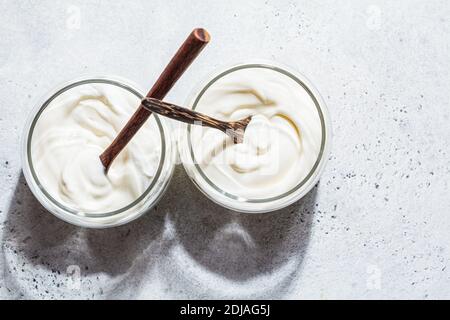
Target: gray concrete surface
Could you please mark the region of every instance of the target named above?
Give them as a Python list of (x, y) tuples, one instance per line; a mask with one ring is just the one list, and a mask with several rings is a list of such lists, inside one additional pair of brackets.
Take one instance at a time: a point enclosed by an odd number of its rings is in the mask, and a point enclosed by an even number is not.
[[(314, 298), (321, 299), (344, 298), (450, 298), (450, 246), (450, 158), (449, 94), (450, 90), (450, 4), (446, 1), (194, 1), (50, 1), (0, 0), (0, 43), (0, 231), (0, 298)], [(329, 107), (334, 129), (333, 152), (319, 185), (301, 201), (277, 213), (251, 216), (230, 212), (215, 205), (198, 192), (179, 166), (169, 189), (157, 207), (139, 220), (119, 228), (104, 230), (87, 230), (71, 226), (55, 218), (43, 209), (30, 193), (21, 174), (19, 151), (20, 136), (26, 117), (36, 100), (60, 82), (85, 74), (116, 74), (137, 82), (143, 87), (149, 87), (183, 39), (194, 26), (203, 26), (211, 32), (213, 40), (168, 96), (171, 101), (182, 103), (194, 84), (217, 67), (257, 58), (272, 59), (292, 66), (307, 76), (321, 92)]]

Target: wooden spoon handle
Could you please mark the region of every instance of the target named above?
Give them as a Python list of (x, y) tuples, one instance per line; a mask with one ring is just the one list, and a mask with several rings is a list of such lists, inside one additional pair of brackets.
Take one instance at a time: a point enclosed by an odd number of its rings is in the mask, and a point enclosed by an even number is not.
[(227, 130), (232, 130), (232, 129), (228, 122), (222, 121), (203, 114), (187, 108), (182, 107), (169, 103), (157, 99), (146, 97), (148, 98), (143, 99), (141, 103), (144, 107), (150, 111), (175, 120), (180, 121), (191, 124), (198, 124), (204, 126), (218, 129), (226, 133)]
[[(194, 29), (178, 50), (148, 93), (146, 97), (152, 97), (161, 99), (165, 96), (175, 83), (203, 49), (210, 39), (208, 32), (204, 29)], [(112, 162), (142, 126), (152, 113), (140, 105), (136, 111), (108, 148), (100, 155), (100, 159), (107, 172)]]
[(223, 132), (232, 138), (235, 143), (242, 143), (244, 138), (244, 132), (251, 119), (251, 116), (245, 118), (237, 121), (223, 121), (206, 115), (187, 108), (182, 107), (153, 98), (146, 97), (140, 102), (144, 107), (150, 111), (175, 120), (191, 124), (204, 126), (217, 129)]
[(166, 95), (176, 82), (187, 69), (210, 40), (210, 35), (205, 29), (197, 28), (192, 31), (191, 33), (178, 50), (148, 93), (146, 97), (151, 97), (161, 99)]

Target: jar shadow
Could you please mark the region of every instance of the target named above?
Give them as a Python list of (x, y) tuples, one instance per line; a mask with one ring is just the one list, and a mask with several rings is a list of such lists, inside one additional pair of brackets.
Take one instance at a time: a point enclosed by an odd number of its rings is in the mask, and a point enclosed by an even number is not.
[[(29, 189), (23, 174), (21, 174), (9, 206), (3, 232), (1, 263), (7, 290), (18, 297), (49, 297), (64, 298), (89, 297), (113, 295), (117, 287), (130, 276), (145, 250), (151, 250), (152, 246), (158, 245), (164, 217), (156, 212), (150, 212), (135, 221), (120, 227), (105, 229), (87, 229), (71, 225), (57, 218), (47, 211), (35, 198)], [(72, 276), (78, 273), (81, 289), (89, 288), (93, 291), (79, 289)], [(98, 288), (92, 286), (93, 278), (105, 286)]]
[[(316, 187), (300, 201), (282, 210), (267, 214), (240, 214), (223, 208), (213, 203), (197, 190), (182, 167), (178, 166), (168, 190), (157, 206), (141, 218), (124, 226), (101, 230), (80, 228), (61, 221), (40, 205), (27, 186), (22, 174), (19, 179), (9, 207), (3, 229), (1, 262), (4, 284), (14, 298), (140, 298), (143, 294), (147, 297), (186, 298), (274, 298), (281, 297), (289, 290), (301, 269), (302, 262), (308, 246), (315, 203)], [(146, 276), (157, 273), (160, 290), (154, 293), (153, 279)], [(79, 271), (80, 286), (73, 282), (72, 270)]]
[(215, 204), (199, 192), (187, 176), (183, 168), (179, 166), (168, 191), (161, 202), (160, 210), (167, 212), (167, 219), (173, 231), (171, 237), (166, 237), (162, 250), (166, 250), (166, 261), (162, 266), (164, 273), (162, 273), (172, 290), (178, 290), (183, 298), (273, 298), (285, 294), (301, 269), (302, 261), (308, 247), (317, 190), (317, 184), (303, 199), (288, 207), (271, 213), (259, 214), (243, 214), (232, 211)]

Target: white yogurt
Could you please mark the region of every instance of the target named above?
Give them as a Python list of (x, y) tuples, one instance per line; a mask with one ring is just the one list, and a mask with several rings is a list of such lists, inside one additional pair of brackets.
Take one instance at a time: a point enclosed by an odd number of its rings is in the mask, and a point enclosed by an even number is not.
[(127, 90), (110, 84), (97, 83), (77, 86), (57, 96), (45, 109), (40, 116), (33, 131), (31, 150), (33, 166), (40, 183), (47, 192), (58, 202), (76, 211), (91, 213), (104, 213), (120, 209), (132, 203), (147, 189), (156, 173), (161, 155), (161, 137), (154, 118), (149, 119), (114, 161), (106, 176), (98, 156), (113, 140), (140, 104), (139, 98)]
[[(319, 156), (322, 139), (322, 127), (317, 107), (308, 92), (298, 83), (291, 78), (279, 72), (265, 68), (243, 68), (225, 75), (212, 84), (204, 93), (196, 106), (196, 110), (223, 120), (231, 121), (253, 116), (245, 132), (243, 144), (233, 144), (228, 136), (218, 130), (197, 126), (191, 127), (191, 138), (195, 159), (208, 179), (220, 189), (235, 196), (247, 199), (264, 199), (279, 196), (297, 186), (311, 171)], [(198, 183), (206, 183), (201, 178)]]

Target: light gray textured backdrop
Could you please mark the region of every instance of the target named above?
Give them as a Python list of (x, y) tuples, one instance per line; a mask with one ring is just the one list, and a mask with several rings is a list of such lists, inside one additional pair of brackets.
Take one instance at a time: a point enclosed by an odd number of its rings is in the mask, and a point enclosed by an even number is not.
[[(446, 1), (197, 1), (64, 1), (26, 1), (0, 0), (0, 244), (0, 298), (215, 298), (450, 298), (450, 195), (449, 191), (450, 167), (450, 74), (450, 4)], [(300, 202), (276, 213), (250, 216), (230, 212), (210, 203), (190, 182), (182, 168), (178, 167), (168, 192), (155, 209), (139, 220), (122, 227), (106, 230), (90, 230), (74, 227), (56, 219), (42, 208), (30, 193), (21, 174), (19, 143), (25, 120), (35, 101), (58, 83), (85, 74), (117, 74), (149, 88), (186, 35), (196, 26), (208, 28), (213, 40), (169, 94), (168, 100), (181, 103), (198, 80), (219, 66), (257, 58), (272, 59), (291, 66), (306, 75), (321, 92), (330, 110), (334, 132), (332, 155), (319, 185)]]

